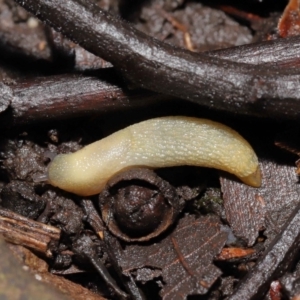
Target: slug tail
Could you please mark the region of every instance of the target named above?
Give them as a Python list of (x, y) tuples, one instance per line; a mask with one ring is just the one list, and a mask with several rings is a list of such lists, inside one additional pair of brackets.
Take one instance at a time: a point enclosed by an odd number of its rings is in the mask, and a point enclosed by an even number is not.
[(261, 186), (262, 182), (261, 172), (259, 166), (258, 166), (256, 170), (256, 171), (249, 175), (245, 177), (242, 177), (240, 178), (242, 182), (253, 187), (259, 188)]

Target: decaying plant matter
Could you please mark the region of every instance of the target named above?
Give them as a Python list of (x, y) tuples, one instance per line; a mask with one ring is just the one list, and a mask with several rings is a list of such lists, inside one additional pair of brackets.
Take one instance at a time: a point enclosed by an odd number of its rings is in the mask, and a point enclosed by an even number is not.
[[(300, 64), (298, 26), (298, 1), (291, 0), (279, 22), (285, 2), (246, 0), (241, 4), (225, 1), (172, 1), (155, 0), (136, 3), (113, 0), (0, 0), (0, 122), (2, 130), (0, 134), (0, 235), (12, 244), (10, 248), (23, 265), (28, 266), (38, 280), (50, 283), (72, 299), (185, 299), (196, 296), (206, 300), (227, 299), (263, 299), (267, 297), (274, 300), (299, 297), (299, 209), (300, 190), (295, 164), (300, 152), (298, 119), (300, 110)], [(257, 155), (262, 175), (262, 187), (256, 188), (246, 186), (226, 173), (212, 169), (187, 166), (148, 170), (143, 164), (137, 169), (120, 172), (110, 179), (100, 195), (83, 197), (55, 188), (43, 180), (55, 155), (75, 152), (86, 146), (134, 123), (167, 115), (185, 116), (209, 119), (228, 125), (247, 140)], [(26, 283), (25, 297), (36, 292), (26, 275), (14, 266), (9, 254), (0, 264), (1, 288), (7, 298), (12, 294), (23, 296), (19, 287)], [(189, 145), (190, 130), (186, 130), (184, 142), (179, 143), (179, 153)], [(171, 142), (159, 158), (168, 159), (174, 147)], [(206, 155), (223, 152), (208, 139), (206, 145), (214, 149)], [(236, 163), (231, 149), (224, 152)], [(124, 153), (119, 152), (120, 162), (124, 163)], [(37, 285), (37, 292), (44, 292), (43, 286)], [(158, 139), (152, 145), (159, 147)], [(238, 46), (252, 41), (257, 43)], [(15, 285), (8, 288), (10, 280)]]

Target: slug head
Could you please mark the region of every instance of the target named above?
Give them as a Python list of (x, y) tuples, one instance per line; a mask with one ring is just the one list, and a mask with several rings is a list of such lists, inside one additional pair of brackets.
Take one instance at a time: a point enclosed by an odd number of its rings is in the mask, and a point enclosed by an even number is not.
[(70, 192), (75, 192), (73, 193), (80, 194), (73, 188), (80, 188), (80, 185), (85, 181), (81, 178), (82, 172), (76, 169), (77, 164), (73, 160), (73, 154), (58, 154), (48, 166), (48, 183), (54, 186)]
[(83, 196), (87, 196), (94, 195), (100, 192), (104, 187), (108, 179), (107, 176), (107, 172), (102, 172), (105, 168), (98, 167), (97, 170), (98, 174), (91, 171), (91, 165), (87, 163), (85, 159), (78, 159), (78, 153), (60, 154), (55, 157), (53, 161), (49, 164), (48, 169), (48, 183), (54, 186), (69, 192), (79, 195)]

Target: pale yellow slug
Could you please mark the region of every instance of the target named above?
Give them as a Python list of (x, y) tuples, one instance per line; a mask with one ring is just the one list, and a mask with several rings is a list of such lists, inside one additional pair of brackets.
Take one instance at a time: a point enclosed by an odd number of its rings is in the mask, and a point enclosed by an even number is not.
[(249, 143), (234, 130), (222, 124), (205, 119), (200, 119), (189, 117), (173, 116), (152, 119), (132, 125), (113, 134), (101, 140), (91, 144), (74, 153), (57, 155), (50, 164), (48, 170), (48, 182), (54, 186), (73, 193), (84, 196), (94, 195), (100, 192), (111, 177), (122, 170), (132, 167), (146, 167), (155, 168), (188, 165), (200, 166), (220, 169), (235, 174), (242, 182), (255, 187), (261, 186), (261, 177), (257, 157)]

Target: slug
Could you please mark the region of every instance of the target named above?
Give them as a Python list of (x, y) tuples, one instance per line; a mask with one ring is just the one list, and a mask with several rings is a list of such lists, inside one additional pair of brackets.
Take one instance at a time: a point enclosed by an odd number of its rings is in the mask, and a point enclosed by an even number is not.
[(155, 168), (188, 165), (200, 166), (214, 168), (226, 171), (235, 175), (243, 182), (254, 187), (259, 187), (261, 183), (261, 176), (257, 156), (249, 143), (234, 130), (222, 124), (210, 120), (178, 116), (171, 116), (152, 119), (135, 124), (116, 132), (105, 138), (89, 145), (74, 153), (57, 155), (49, 165), (48, 172), (48, 183), (67, 191), (83, 196), (89, 196), (101, 192), (110, 178), (118, 172), (131, 167), (146, 167)]

